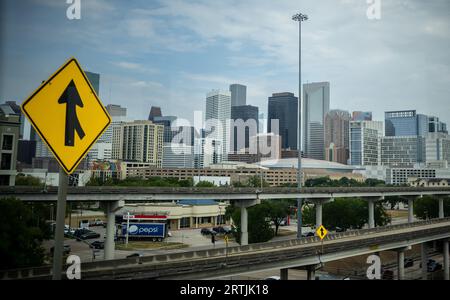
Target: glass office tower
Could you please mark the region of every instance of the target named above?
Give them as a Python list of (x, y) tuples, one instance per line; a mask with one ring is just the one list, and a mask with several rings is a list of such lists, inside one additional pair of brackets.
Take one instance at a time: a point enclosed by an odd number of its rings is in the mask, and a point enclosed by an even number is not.
[(319, 160), (325, 160), (325, 140), (324, 123), (326, 114), (329, 112), (330, 102), (330, 86), (329, 82), (322, 82), (318, 83), (304, 84), (304, 101), (303, 105), (304, 125), (304, 151), (306, 157)]
[(429, 124), (428, 117), (424, 115), (417, 114), (415, 110), (411, 110), (407, 111), (393, 111), (385, 113), (385, 136), (426, 136), (429, 130)]
[[(298, 110), (298, 98), (292, 93), (275, 93), (269, 98), (268, 111), (268, 133), (273, 133), (281, 136), (282, 149), (298, 150), (297, 144)], [(272, 128), (272, 120), (279, 120), (279, 132), (275, 132), (274, 128)]]

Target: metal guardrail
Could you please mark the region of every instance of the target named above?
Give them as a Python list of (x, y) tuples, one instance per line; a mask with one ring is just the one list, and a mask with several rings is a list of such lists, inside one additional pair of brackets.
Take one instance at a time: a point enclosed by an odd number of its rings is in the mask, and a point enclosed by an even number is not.
[[(279, 194), (289, 193), (294, 194), (300, 193), (297, 188), (272, 187), (268, 188), (231, 188), (227, 187), (201, 188), (190, 187), (186, 188), (180, 187), (116, 187), (69, 187), (68, 194), (119, 194), (125, 192), (128, 194), (169, 194), (173, 193), (178, 194), (184, 193), (191, 194), (256, 194), (260, 193)], [(450, 187), (331, 187), (311, 188), (303, 187), (300, 192), (302, 194), (316, 194), (351, 193), (377, 193), (400, 192), (410, 193), (411, 192), (449, 192), (450, 196)], [(57, 187), (48, 187), (44, 190), (40, 187), (17, 186), (15, 187), (0, 187), (0, 194), (4, 195), (25, 194), (53, 194), (57, 193)]]
[[(233, 256), (246, 255), (261, 253), (268, 250), (272, 250), (278, 253), (280, 249), (285, 249), (303, 245), (309, 245), (315, 249), (320, 240), (318, 237), (309, 237), (307, 238), (279, 241), (256, 244), (245, 246), (238, 246), (226, 248), (221, 248), (188, 252), (174, 253), (172, 254), (147, 256), (139, 258), (132, 258), (116, 260), (101, 261), (83, 264), (83, 270), (89, 271), (109, 269), (127, 269), (127, 267), (135, 268), (137, 266), (148, 264), (160, 264), (175, 263), (186, 260), (223, 258), (227, 254), (230, 261), (230, 265), (234, 260)], [(356, 237), (391, 231), (399, 230), (407, 228), (422, 227), (428, 225), (450, 222), (450, 217), (443, 219), (436, 219), (396, 225), (359, 230), (349, 231), (342, 233), (330, 234), (323, 240), (328, 241), (342, 240), (349, 237)], [(0, 271), (0, 279), (15, 279), (40, 278), (51, 277), (51, 266), (45, 266), (45, 267)], [(298, 250), (290, 254), (292, 258), (296, 257)], [(307, 247), (300, 252), (307, 254)], [(398, 238), (398, 235), (393, 235), (394, 240)], [(275, 257), (270, 259), (277, 260)], [(408, 235), (413, 235), (409, 232)], [(362, 245), (359, 242), (358, 246)]]
[[(254, 253), (249, 253), (245, 255), (225, 258), (224, 256), (210, 258), (200, 261), (186, 260), (161, 264), (145, 265), (146, 264), (116, 268), (109, 270), (89, 270), (81, 276), (85, 279), (115, 279), (119, 278), (150, 279), (163, 279), (178, 278), (181, 276), (188, 276), (186, 278), (193, 274), (205, 274), (195, 277), (196, 279), (212, 276), (207, 272), (218, 271), (225, 276), (228, 269), (232, 274), (234, 268), (240, 268), (247, 271), (252, 267), (258, 264), (265, 264), (318, 256), (321, 248), (316, 243), (300, 250), (294, 248), (277, 251), (270, 251)], [(404, 233), (393, 236), (387, 236), (371, 238), (359, 241), (357, 245), (352, 241), (344, 241), (340, 243), (324, 245), (321, 255), (339, 252), (353, 248), (360, 249), (402, 240), (409, 240), (446, 233), (450, 233), (450, 225), (444, 227), (421, 230), (413, 233)]]

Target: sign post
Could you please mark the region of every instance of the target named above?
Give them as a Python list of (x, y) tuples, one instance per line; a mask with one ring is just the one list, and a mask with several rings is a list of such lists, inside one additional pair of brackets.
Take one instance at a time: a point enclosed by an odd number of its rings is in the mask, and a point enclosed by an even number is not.
[(228, 253), (228, 245), (229, 239), (227, 233), (224, 238), (226, 245), (226, 259), (227, 261)]
[(64, 237), (65, 213), (67, 196), (68, 176), (74, 172), (76, 168), (89, 151), (92, 146), (111, 123), (111, 119), (77, 60), (75, 58), (71, 58), (34, 92), (21, 106), (22, 111), (38, 134), (52, 152), (60, 165), (57, 211), (53, 265), (53, 280), (61, 280)]
[(62, 257), (64, 245), (64, 231), (65, 219), (66, 201), (67, 195), (68, 177), (63, 168), (60, 168), (59, 175), (59, 184), (58, 193), (57, 208), (56, 225), (54, 237), (55, 242), (54, 246), (53, 261), (53, 280), (61, 280), (62, 268)]
[(128, 212), (127, 215), (127, 222), (126, 237), (126, 247), (128, 247), (129, 237), (129, 228), (130, 228), (129, 224), (130, 218), (130, 212)]
[(327, 236), (328, 232), (328, 231), (322, 224), (316, 231), (316, 233), (319, 237), (321, 239), (322, 253), (323, 255), (323, 241), (326, 236)]

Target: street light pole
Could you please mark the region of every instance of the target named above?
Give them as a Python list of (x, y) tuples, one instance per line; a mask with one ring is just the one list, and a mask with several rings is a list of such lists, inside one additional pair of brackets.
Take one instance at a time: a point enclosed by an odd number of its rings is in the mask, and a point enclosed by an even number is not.
[[(299, 23), (299, 90), (298, 113), (298, 142), (297, 140), (298, 148), (298, 159), (297, 182), (297, 186), (300, 193), (302, 185), (302, 175), (301, 152), (302, 128), (302, 90), (301, 67), (301, 49), (302, 44), (301, 42), (302, 22), (307, 21), (309, 16), (299, 13), (292, 17), (292, 21), (293, 20)], [(300, 239), (302, 238), (302, 199), (298, 197), (297, 202), (297, 238)]]

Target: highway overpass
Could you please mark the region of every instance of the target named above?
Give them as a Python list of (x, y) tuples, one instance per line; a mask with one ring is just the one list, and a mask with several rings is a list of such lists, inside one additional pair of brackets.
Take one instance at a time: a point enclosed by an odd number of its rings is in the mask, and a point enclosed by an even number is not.
[[(308, 278), (313, 279), (316, 267), (324, 263), (360, 255), (367, 255), (383, 251), (397, 251), (398, 256), (399, 279), (404, 279), (404, 252), (412, 245), (422, 244), (422, 272), (426, 277), (426, 242), (440, 240), (444, 241), (444, 258), (445, 278), (449, 279), (449, 252), (448, 243), (450, 236), (450, 218), (446, 218), (399, 225), (375, 228), (328, 235), (322, 244), (319, 238), (315, 237), (234, 247), (151, 256), (118, 260), (113, 260), (81, 264), (82, 279), (212, 279), (266, 270), (279, 269), (283, 279), (287, 279), (288, 269), (297, 268), (305, 268), (308, 272)], [(47, 267), (0, 272), (0, 279), (51, 279), (51, 266)]]
[[(375, 202), (381, 201), (390, 196), (404, 197), (408, 202), (408, 223), (413, 222), (413, 207), (415, 199), (428, 195), (437, 196), (439, 203), (439, 218), (444, 218), (444, 199), (450, 195), (450, 187), (347, 187), (325, 188), (302, 188), (299, 192), (298, 188), (191, 188), (129, 187), (70, 187), (67, 194), (67, 201), (76, 202), (96, 201), (106, 203), (107, 213), (107, 238), (105, 244), (105, 259), (114, 259), (114, 243), (113, 239), (115, 226), (115, 212), (127, 203), (140, 203), (158, 201), (172, 201), (188, 199), (203, 200), (210, 199), (231, 201), (235, 205), (241, 209), (241, 239), (242, 245), (248, 245), (248, 226), (247, 221), (248, 217), (247, 208), (260, 204), (260, 200), (271, 199), (305, 199), (315, 204), (316, 212), (316, 228), (322, 224), (322, 208), (324, 203), (332, 201), (336, 198), (345, 198), (356, 197), (368, 200), (368, 228), (375, 228)], [(27, 202), (52, 202), (57, 201), (57, 188), (51, 187), (44, 189), (40, 187), (0, 187), (0, 195), (15, 197)]]
[[(203, 200), (207, 199), (224, 200), (253, 200), (276, 199), (309, 199), (307, 200), (358, 197), (366, 198), (396, 196), (413, 197), (420, 197), (425, 195), (446, 196), (450, 196), (450, 187), (360, 187), (316, 188), (302, 188), (300, 192), (297, 188), (223, 188), (219, 187), (211, 188), (167, 188), (145, 187), (70, 187), (68, 190), (67, 200), (76, 202), (95, 201), (106, 202), (124, 200), (128, 202), (188, 200)], [(14, 196), (19, 198), (24, 201), (35, 201), (52, 202), (57, 200), (57, 187), (48, 187), (44, 189), (41, 187), (0, 187), (0, 194), (6, 196)]]

